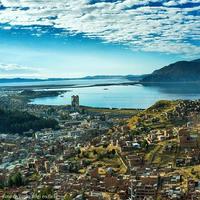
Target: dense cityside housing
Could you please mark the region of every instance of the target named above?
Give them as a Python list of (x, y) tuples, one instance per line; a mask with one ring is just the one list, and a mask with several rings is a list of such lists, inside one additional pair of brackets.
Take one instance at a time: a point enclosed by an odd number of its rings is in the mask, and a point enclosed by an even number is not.
[[(180, 199), (191, 200), (200, 199), (200, 117), (200, 101), (179, 100), (175, 101), (160, 101), (146, 110), (110, 109), (84, 107), (79, 104), (79, 96), (72, 96), (71, 105), (61, 106), (53, 106), (33, 105), (28, 103), (30, 92), (2, 91), (0, 98), (0, 121), (2, 129), (0, 136), (0, 199), (63, 199), (67, 200), (71, 199), (80, 200), (84, 199), (93, 200), (176, 200)], [(13, 131), (4, 127), (5, 121), (14, 127)], [(35, 124), (29, 129), (22, 124), (26, 123)], [(24, 115), (29, 116), (29, 120), (23, 119)], [(42, 121), (42, 125), (36, 121)]]

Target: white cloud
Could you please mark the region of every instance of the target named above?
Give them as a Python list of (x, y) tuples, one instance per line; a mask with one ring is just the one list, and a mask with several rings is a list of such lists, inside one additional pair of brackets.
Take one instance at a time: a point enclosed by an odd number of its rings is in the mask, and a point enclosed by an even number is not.
[(165, 2), (163, 5), (168, 6), (177, 6), (179, 4), (177, 2), (172, 0), (172, 1)]
[(6, 64), (0, 63), (0, 77), (36, 77), (40, 76), (40, 70), (36, 70), (36, 69), (30, 67), (26, 67), (14, 64)]
[[(40, 26), (47, 25), (56, 28), (61, 28), (66, 30), (67, 34), (73, 34), (82, 33), (91, 38), (96, 37), (103, 39), (106, 42), (114, 42), (124, 44), (135, 50), (148, 51), (155, 51), (169, 53), (177, 53), (191, 55), (198, 55), (200, 52), (200, 48), (195, 41), (200, 39), (199, 33), (200, 31), (200, 15), (194, 15), (190, 12), (199, 12), (200, 8), (200, 0), (171, 0), (167, 1), (153, 0), (146, 0), (142, 1), (138, 0), (128, 0), (112, 2), (101, 2), (91, 5), (89, 0), (5, 0), (1, 0), (2, 5), (7, 8), (0, 11), (0, 22), (8, 24), (12, 26), (18, 25), (21, 26), (27, 26), (36, 25)], [(181, 5), (186, 5), (189, 3), (194, 5), (193, 7), (189, 6), (179, 7)], [(156, 5), (151, 7), (150, 2)]]

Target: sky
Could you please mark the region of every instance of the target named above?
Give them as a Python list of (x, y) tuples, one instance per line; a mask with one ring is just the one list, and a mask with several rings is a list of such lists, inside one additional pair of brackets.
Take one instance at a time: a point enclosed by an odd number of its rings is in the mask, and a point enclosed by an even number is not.
[(139, 74), (148, 74), (155, 70), (174, 62), (181, 60), (189, 60), (200, 58), (200, 0), (95, 0), (0, 0), (0, 78), (25, 77), (36, 78), (59, 77), (80, 77), (90, 75), (116, 75)]

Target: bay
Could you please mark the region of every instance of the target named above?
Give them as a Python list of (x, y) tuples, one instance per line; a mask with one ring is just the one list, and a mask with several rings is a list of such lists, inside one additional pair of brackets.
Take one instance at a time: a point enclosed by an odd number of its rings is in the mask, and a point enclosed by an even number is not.
[(80, 104), (86, 106), (105, 108), (140, 108), (144, 109), (149, 107), (157, 101), (160, 100), (168, 100), (187, 99), (191, 100), (200, 99), (200, 83), (182, 83), (164, 84), (160, 84), (148, 84), (144, 85), (140, 84), (132, 85), (119, 85), (91, 87), (69, 88), (62, 88), (62, 90), (70, 90), (62, 95), (55, 97), (46, 97), (33, 99), (30, 104), (51, 105), (67, 105), (71, 103), (71, 95), (79, 95), (80, 99)]

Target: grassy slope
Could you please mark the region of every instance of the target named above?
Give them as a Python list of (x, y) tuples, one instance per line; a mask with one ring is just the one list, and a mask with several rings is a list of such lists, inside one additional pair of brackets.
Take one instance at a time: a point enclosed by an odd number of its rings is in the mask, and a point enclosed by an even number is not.
[[(139, 113), (133, 117), (129, 120), (129, 125), (131, 129), (134, 129), (137, 123), (140, 122), (144, 124), (144, 125), (154, 129), (159, 128), (164, 128), (168, 126), (170, 126), (169, 127), (173, 125), (171, 121), (167, 120), (166, 119), (164, 113), (168, 112), (173, 111), (178, 103), (178, 101), (170, 101), (162, 100), (160, 101), (159, 101), (149, 108)], [(153, 119), (155, 118), (159, 119), (159, 122), (152, 123), (152, 119)], [(148, 120), (143, 120), (141, 117), (145, 115), (148, 116)]]

